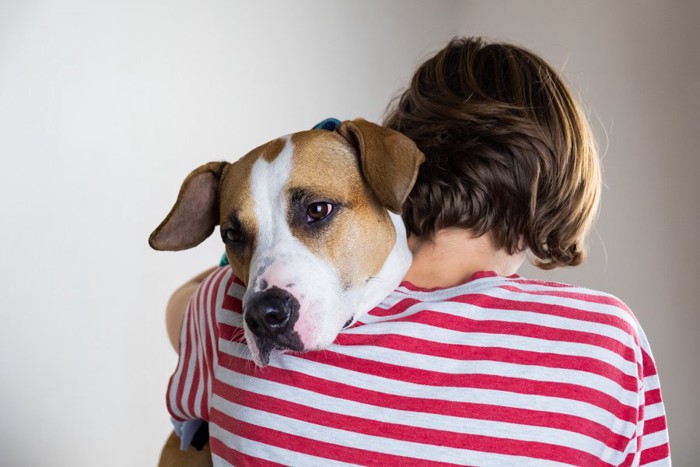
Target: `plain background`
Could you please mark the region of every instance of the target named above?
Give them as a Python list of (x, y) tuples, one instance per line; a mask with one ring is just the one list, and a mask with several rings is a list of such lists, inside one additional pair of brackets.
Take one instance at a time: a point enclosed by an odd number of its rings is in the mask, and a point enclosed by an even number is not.
[(698, 398), (700, 359), (699, 213), (700, 11), (695, 1), (332, 1), (259, 2), (189, 1), (0, 0), (0, 245), (0, 464), (7, 466), (154, 466), (170, 427), (164, 405), (164, 388), (177, 360), (165, 335), (164, 307), (173, 288), (217, 260), (222, 249), (214, 237), (193, 251), (174, 254), (150, 251), (146, 239), (168, 210), (186, 173), (208, 160), (234, 159), (273, 137), (307, 128), (324, 117), (381, 119), (387, 102), (405, 86), (416, 65), (456, 35), (477, 35), (516, 42), (542, 55), (566, 76), (583, 100), (602, 148), (606, 188), (587, 263), (577, 269), (547, 272), (524, 268), (523, 275), (571, 282), (611, 292), (626, 300), (643, 324), (655, 352), (668, 412), (675, 465), (694, 465), (700, 457), (700, 405)]

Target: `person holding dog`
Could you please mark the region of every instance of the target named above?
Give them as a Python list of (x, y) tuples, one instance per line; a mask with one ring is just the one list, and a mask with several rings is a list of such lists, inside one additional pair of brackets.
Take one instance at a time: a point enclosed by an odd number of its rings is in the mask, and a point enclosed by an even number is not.
[[(340, 463), (401, 465), (441, 463), (484, 465), (671, 465), (667, 426), (656, 368), (644, 332), (627, 305), (609, 294), (570, 285), (524, 279), (516, 274), (529, 252), (537, 266), (546, 269), (580, 264), (585, 259), (585, 240), (597, 211), (601, 187), (600, 161), (585, 116), (562, 78), (540, 57), (522, 48), (506, 43), (490, 43), (478, 38), (456, 38), (418, 68), (407, 90), (390, 107), (384, 125), (411, 138), (425, 155), (416, 182), (401, 209), (414, 259), (401, 285), (379, 308), (339, 335), (335, 344), (325, 351), (285, 355), (283, 364), (273, 370), (251, 368), (246, 378), (274, 380), (279, 392), (260, 394), (255, 383), (245, 389), (246, 401), (232, 401), (226, 435), (214, 441), (216, 464), (268, 462), (299, 465)], [(187, 302), (206, 275), (200, 276), (174, 293), (168, 311), (170, 336), (176, 347)], [(342, 347), (354, 344), (359, 333), (363, 357), (351, 356)], [(337, 371), (345, 376), (324, 378), (324, 374)]]

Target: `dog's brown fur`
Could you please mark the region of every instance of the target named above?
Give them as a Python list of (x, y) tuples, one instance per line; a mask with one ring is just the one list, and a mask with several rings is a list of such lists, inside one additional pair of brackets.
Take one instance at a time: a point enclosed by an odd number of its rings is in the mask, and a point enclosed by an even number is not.
[(211, 467), (213, 464), (208, 442), (200, 452), (192, 447), (185, 451), (180, 449), (180, 440), (176, 434), (172, 432), (167, 441), (163, 449), (159, 460), (158, 467)]

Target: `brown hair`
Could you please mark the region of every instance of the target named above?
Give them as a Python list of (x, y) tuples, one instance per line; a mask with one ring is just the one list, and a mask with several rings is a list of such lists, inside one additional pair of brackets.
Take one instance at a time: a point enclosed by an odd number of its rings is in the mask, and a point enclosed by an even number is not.
[(545, 61), (531, 52), (510, 44), (488, 43), (479, 38), (455, 38), (444, 48), (418, 68), (408, 89), (390, 107), (384, 124), (411, 137), (427, 159), (420, 169), (417, 182), (403, 207), (403, 217), (409, 232), (418, 236), (431, 237), (441, 228), (458, 227), (472, 230), (476, 236), (490, 234), (497, 248), (506, 248), (511, 255), (527, 245), (535, 257), (535, 265), (545, 269), (582, 263), (585, 255), (584, 241), (597, 210), (601, 184), (600, 166), (596, 147), (586, 119), (565, 83)]

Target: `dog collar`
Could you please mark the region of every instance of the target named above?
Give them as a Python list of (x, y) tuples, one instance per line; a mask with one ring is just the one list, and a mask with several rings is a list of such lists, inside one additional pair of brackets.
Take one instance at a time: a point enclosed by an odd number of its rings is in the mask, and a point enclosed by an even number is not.
[(333, 118), (326, 118), (317, 124), (311, 129), (316, 130), (320, 130), (335, 131), (340, 124), (341, 124), (340, 120)]

